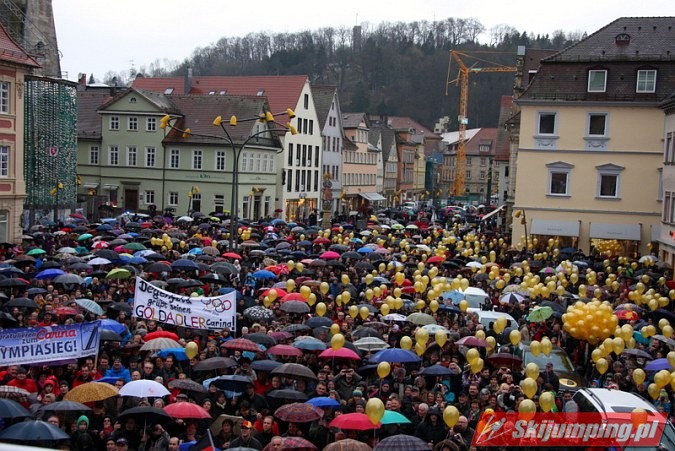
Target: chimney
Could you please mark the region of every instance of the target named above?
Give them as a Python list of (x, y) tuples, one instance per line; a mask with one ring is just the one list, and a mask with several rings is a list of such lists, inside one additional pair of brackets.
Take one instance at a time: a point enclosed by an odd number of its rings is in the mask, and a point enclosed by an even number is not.
[(189, 67), (187, 69), (187, 73), (185, 78), (184, 87), (184, 94), (190, 94), (190, 92), (192, 88), (193, 78), (193, 74), (192, 69), (193, 68)]
[(87, 75), (84, 73), (80, 73), (79, 75), (78, 84), (82, 86), (86, 86), (87, 82)]

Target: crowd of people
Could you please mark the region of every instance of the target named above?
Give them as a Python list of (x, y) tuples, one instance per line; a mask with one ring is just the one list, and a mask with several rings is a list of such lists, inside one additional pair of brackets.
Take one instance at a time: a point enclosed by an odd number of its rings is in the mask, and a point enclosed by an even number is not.
[[(425, 223), (386, 225), (371, 220), (363, 231), (348, 224), (336, 224), (328, 230), (280, 221), (240, 226), (236, 249), (228, 249), (227, 228), (213, 218), (165, 224), (159, 219), (108, 227), (77, 220), (56, 228), (35, 229), (24, 236), (21, 244), (1, 246), (2, 329), (44, 327), (104, 319), (119, 324), (119, 338), (103, 339), (97, 354), (75, 361), (3, 366), (0, 361), (0, 396), (14, 398), (38, 419), (63, 430), (70, 438), (50, 445), (78, 451), (147, 451), (249, 448), (261, 450), (302, 449), (348, 449), (355, 441), (377, 449), (383, 439), (401, 434), (417, 437), (433, 450), (469, 450), (483, 411), (515, 412), (526, 396), (519, 383), (526, 378), (523, 361), (516, 358), (520, 344), (549, 337), (553, 347), (567, 353), (583, 384), (640, 393), (666, 416), (672, 415), (672, 385), (661, 387), (656, 398), (648, 389), (654, 374), (641, 381), (632, 374), (652, 359), (665, 358), (672, 348), (663, 326), (671, 319), (669, 268), (651, 257), (633, 261), (621, 256), (586, 257), (578, 251), (562, 253), (553, 238), (540, 249), (516, 250), (497, 232), (480, 233), (470, 230), (445, 230)], [(236, 328), (217, 330), (190, 329), (135, 317), (133, 307), (137, 277), (185, 296), (215, 296), (235, 292), (237, 301)], [(578, 339), (565, 324), (564, 311), (587, 297), (608, 302), (618, 317), (618, 326), (631, 325), (637, 340), (625, 346), (645, 353), (603, 353), (610, 370), (598, 369), (593, 351), (599, 343)], [(48, 405), (68, 399), (67, 392), (92, 381), (103, 381), (119, 389), (136, 380), (153, 380), (168, 388), (170, 395), (158, 397), (114, 396), (87, 404), (86, 410), (51, 410)], [(481, 289), (486, 295), (480, 309), (508, 313), (518, 324), (505, 330), (480, 323), (477, 313), (450, 292), (460, 293), (469, 286)], [(374, 425), (334, 426), (341, 415), (366, 412), (367, 400), (377, 398), (401, 419)], [(563, 388), (552, 364), (541, 367), (534, 402), (545, 392), (555, 393), (555, 411), (570, 409), (573, 392)], [(146, 406), (160, 409), (183, 402), (201, 406), (209, 417), (161, 419), (128, 413), (129, 409)], [(318, 419), (286, 421), (279, 412), (287, 404), (321, 398)], [(173, 337), (183, 347), (196, 342), (197, 353), (142, 351), (146, 337)], [(420, 361), (391, 363), (386, 371), (371, 360), (378, 349), (412, 349)], [(169, 265), (179, 259), (194, 260), (199, 269), (154, 271), (158, 262)], [(286, 293), (301, 293), (308, 310), (299, 312), (284, 307)], [(300, 363), (312, 376), (274, 372), (280, 363)], [(544, 302), (554, 307), (547, 318), (531, 320), (530, 312)], [(236, 338), (249, 339), (258, 345), (257, 352), (227, 346)], [(357, 356), (320, 358), (321, 350), (351, 349)], [(446, 406), (455, 406), (460, 414), (450, 428), (444, 418)], [(93, 300), (104, 312), (100, 315), (82, 306), (81, 299)], [(241, 385), (218, 382), (222, 375), (242, 376)], [(465, 337), (476, 337), (484, 344), (464, 346), (455, 343)], [(82, 279), (46, 277), (50, 268)], [(446, 369), (442, 376), (424, 374), (434, 364)], [(511, 362), (489, 359), (495, 353), (515, 355)], [(419, 330), (434, 324), (446, 339)], [(478, 368), (466, 355), (475, 348), (481, 357)], [(659, 328), (657, 338), (639, 332), (649, 325)], [(371, 347), (353, 345), (362, 338), (377, 339)], [(24, 419), (2, 418), (4, 429)], [(272, 346), (283, 346), (287, 353), (267, 353)], [(220, 366), (199, 365), (222, 356)], [(332, 338), (340, 333), (345, 342), (336, 347)], [(502, 302), (506, 293), (517, 294), (514, 301)], [(662, 300), (656, 307), (640, 297)], [(255, 277), (259, 270), (271, 272), (273, 276)]]

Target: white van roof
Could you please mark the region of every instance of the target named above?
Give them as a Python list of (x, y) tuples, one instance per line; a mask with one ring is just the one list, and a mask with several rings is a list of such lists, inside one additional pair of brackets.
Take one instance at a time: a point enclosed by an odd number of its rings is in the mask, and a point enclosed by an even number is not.
[(619, 390), (600, 388), (588, 388), (587, 391), (593, 395), (591, 399), (596, 402), (599, 400), (601, 404), (601, 411), (622, 413), (631, 412), (636, 408), (641, 408), (648, 412), (656, 412), (655, 407), (650, 403), (632, 393)]

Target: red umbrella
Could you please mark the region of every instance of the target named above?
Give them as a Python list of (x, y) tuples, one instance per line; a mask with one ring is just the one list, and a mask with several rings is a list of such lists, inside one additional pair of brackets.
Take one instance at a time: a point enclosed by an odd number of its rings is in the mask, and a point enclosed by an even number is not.
[(487, 357), (487, 362), (492, 365), (496, 367), (504, 366), (509, 367), (518, 367), (522, 366), (522, 360), (518, 355), (503, 352), (499, 353), (493, 354)]
[(343, 347), (337, 350), (333, 350), (332, 348), (328, 348), (323, 351), (319, 354), (319, 358), (324, 358), (328, 359), (333, 358), (338, 358), (350, 360), (357, 360), (355, 361), (361, 360), (361, 357), (351, 349)]
[(295, 403), (287, 404), (280, 407), (275, 411), (274, 416), (282, 421), (296, 423), (308, 423), (319, 419), (323, 417), (324, 413), (322, 409), (310, 404), (297, 402)]
[(321, 259), (329, 260), (334, 259), (339, 259), (340, 257), (340, 255), (336, 252), (332, 251), (329, 251), (322, 253), (320, 256)]
[(266, 352), (272, 355), (279, 356), (294, 357), (298, 357), (304, 355), (301, 349), (288, 345), (276, 345), (269, 348)]
[(241, 260), (242, 258), (239, 254), (232, 252), (227, 252), (221, 255), (224, 256), (222, 257), (237, 259), (237, 260)]
[(146, 342), (157, 338), (168, 338), (177, 341), (180, 339), (177, 334), (174, 333), (169, 331), (155, 331), (153, 332), (147, 333), (144, 338), (145, 343)]
[(75, 308), (62, 306), (63, 307), (58, 307), (54, 309), (50, 312), (57, 315), (72, 316), (76, 315), (81, 314), (81, 312)]
[[(283, 441), (283, 449), (286, 450), (309, 451), (314, 451), (318, 449), (314, 444), (304, 438), (292, 436), (293, 437), (285, 437)], [(269, 450), (274, 451), (277, 449), (272, 447), (268, 444), (263, 450)]]
[(319, 237), (313, 240), (313, 244), (320, 244), (318, 245), (324, 244), (328, 244), (332, 242), (328, 239), (323, 237)]
[(257, 344), (250, 340), (243, 338), (237, 338), (232, 340), (227, 341), (220, 346), (224, 348), (233, 350), (248, 351), (256, 353), (261, 351)]
[(287, 294), (281, 298), (281, 302), (294, 301), (296, 301), (307, 302), (307, 298), (306, 300), (300, 293), (289, 293)]
[(444, 260), (444, 258), (436, 255), (437, 256), (433, 256), (427, 259), (427, 263), (442, 263)]
[(260, 294), (260, 296), (265, 297), (269, 295), (269, 291), (273, 289), (276, 290), (277, 294), (277, 298), (281, 298), (289, 293), (283, 289), (281, 288), (270, 288), (268, 289), (264, 289)]
[(465, 336), (456, 342), (457, 345), (461, 345), (469, 347), (487, 347), (487, 343), (483, 340), (474, 336)]
[(336, 417), (330, 422), (329, 427), (347, 430), (353, 430), (362, 431), (380, 428), (380, 424), (374, 425), (370, 420), (366, 414), (360, 413), (351, 413), (349, 414), (343, 414)]
[(188, 402), (178, 402), (167, 405), (164, 409), (167, 414), (176, 419), (180, 418), (201, 419), (210, 419), (211, 415), (201, 406)]
[(623, 309), (615, 312), (615, 313), (618, 318), (618, 319), (631, 321), (639, 319), (639, 317), (638, 313), (632, 310)]

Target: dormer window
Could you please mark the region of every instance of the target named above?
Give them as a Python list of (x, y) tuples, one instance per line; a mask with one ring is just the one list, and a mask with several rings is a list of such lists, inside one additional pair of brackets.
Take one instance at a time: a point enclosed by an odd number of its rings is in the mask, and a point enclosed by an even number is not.
[(637, 78), (636, 93), (655, 93), (655, 88), (657, 71), (655, 70), (637, 70)]
[(137, 101), (138, 100), (134, 97), (130, 97), (129, 102), (130, 103), (136, 103)]
[(588, 73), (588, 92), (606, 92), (607, 70), (590, 70)]

